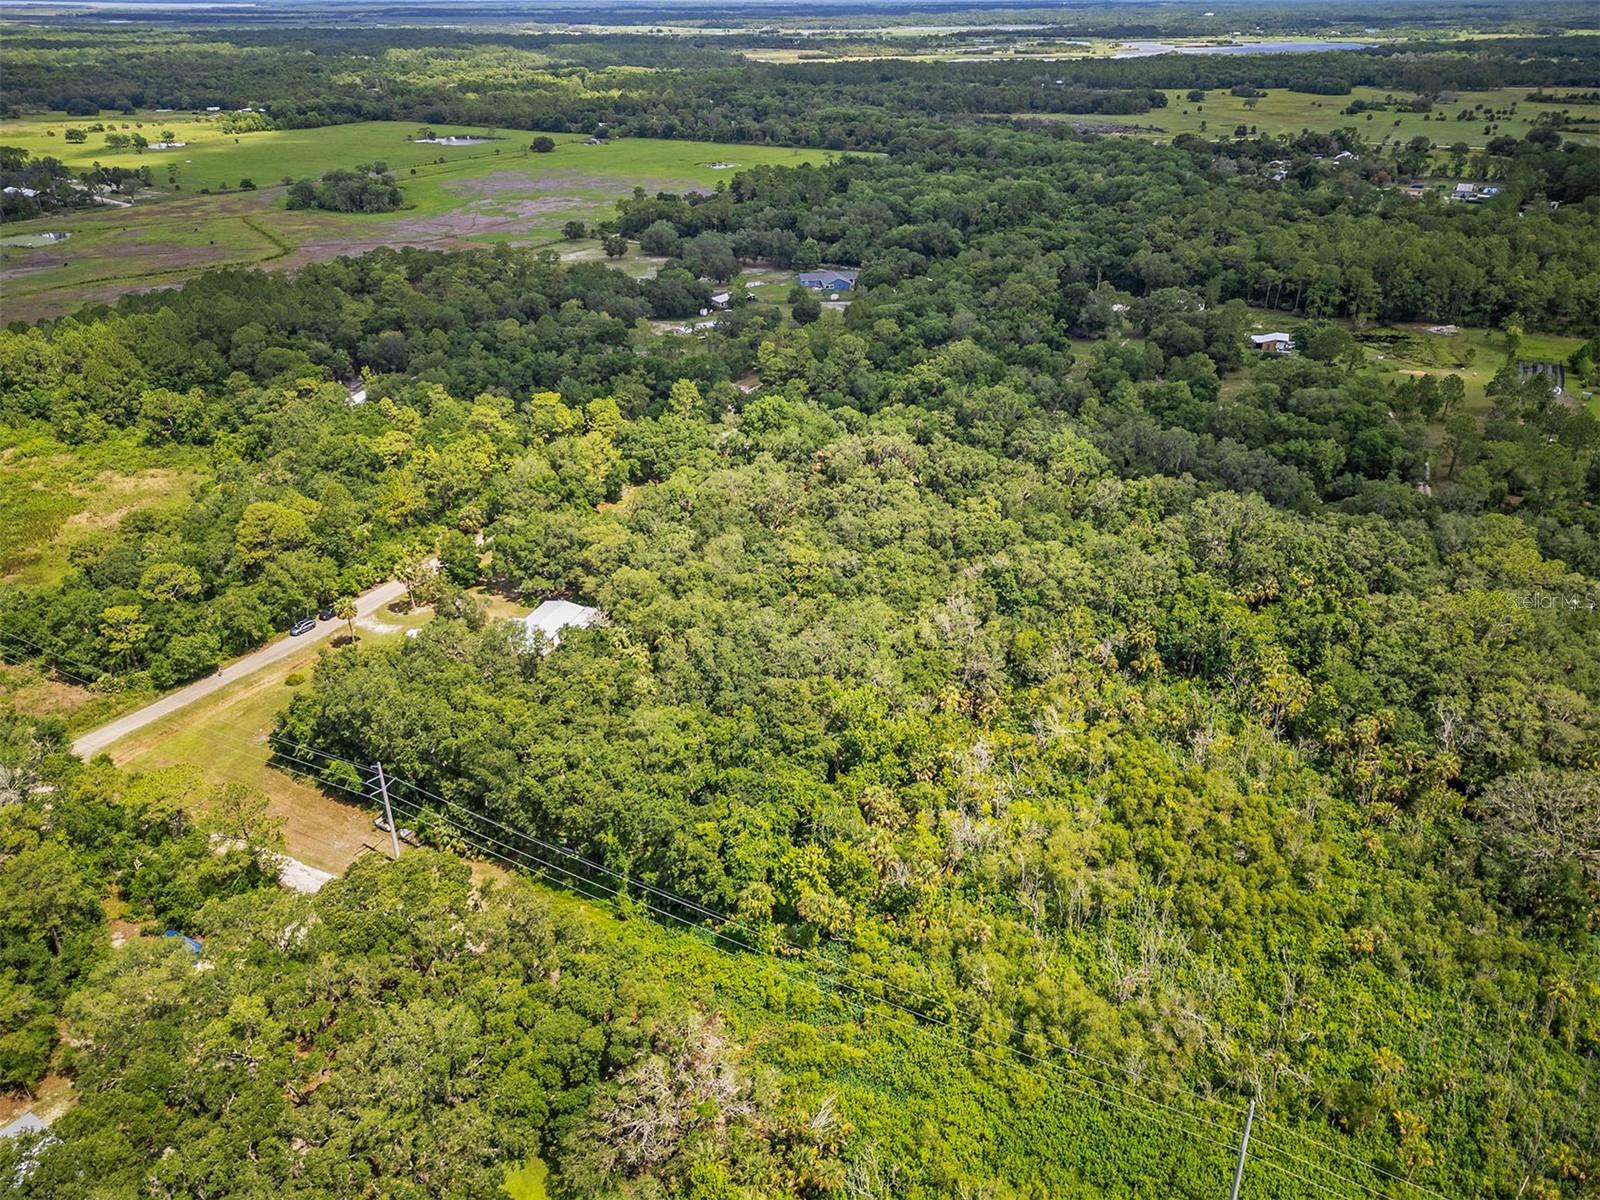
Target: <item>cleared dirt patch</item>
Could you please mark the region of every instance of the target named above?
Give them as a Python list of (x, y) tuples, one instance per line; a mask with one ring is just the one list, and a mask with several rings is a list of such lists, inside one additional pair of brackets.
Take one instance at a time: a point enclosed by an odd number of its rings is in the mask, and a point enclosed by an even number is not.
[(91, 483), (74, 485), (68, 489), (74, 495), (94, 502), (93, 506), (71, 514), (63, 523), (63, 529), (100, 530), (115, 528), (127, 514), (156, 501), (166, 501), (176, 496), (185, 478), (182, 472), (167, 468), (151, 468), (128, 475), (109, 470), (99, 473)]

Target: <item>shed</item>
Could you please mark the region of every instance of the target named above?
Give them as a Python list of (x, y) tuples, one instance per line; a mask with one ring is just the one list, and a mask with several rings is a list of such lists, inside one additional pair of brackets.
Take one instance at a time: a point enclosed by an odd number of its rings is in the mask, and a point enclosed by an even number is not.
[(1286, 333), (1278, 332), (1256, 335), (1251, 335), (1251, 342), (1256, 350), (1263, 353), (1284, 354), (1291, 353), (1295, 347), (1294, 340)]

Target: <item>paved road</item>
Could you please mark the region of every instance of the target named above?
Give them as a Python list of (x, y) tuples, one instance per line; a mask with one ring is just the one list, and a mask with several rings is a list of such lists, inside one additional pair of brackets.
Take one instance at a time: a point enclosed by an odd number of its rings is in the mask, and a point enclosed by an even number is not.
[[(73, 744), (73, 751), (85, 760), (129, 734), (222, 688), (294, 653), (309, 645), (326, 639), (346, 626), (343, 621), (334, 619), (318, 622), (313, 630), (297, 637), (285, 636), (229, 664), (216, 674), (194, 682), (162, 697), (148, 705), (80, 736)], [(405, 594), (405, 586), (394, 580), (379, 585), (357, 597), (358, 616), (367, 617)]]

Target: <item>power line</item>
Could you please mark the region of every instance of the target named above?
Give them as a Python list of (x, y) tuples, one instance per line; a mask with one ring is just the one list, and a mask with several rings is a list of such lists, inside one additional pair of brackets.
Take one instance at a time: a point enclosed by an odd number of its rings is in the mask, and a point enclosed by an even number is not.
[[(546, 861), (537, 856), (472, 830), (435, 810), (429, 811), (416, 801), (398, 801), (402, 805), (410, 807), (416, 819), (431, 815), (443, 820), (460, 833), (491, 842), (518, 858), (513, 859), (485, 847), (478, 847), (511, 867), (525, 867), (528, 858), (547, 872), (557, 872), (591, 888), (601, 886), (568, 869)], [(1054, 1077), (1047, 1078), (1039, 1071), (1020, 1062), (1011, 1064), (1046, 1083), (1062, 1085), (1086, 1099), (1105, 1104), (1168, 1129), (1230, 1152), (1231, 1144), (1218, 1141), (1196, 1131), (1169, 1123), (1156, 1116), (1102, 1096), (1097, 1096), (1070, 1081)], [(791, 964), (810, 976), (827, 990), (842, 988), (863, 1000), (883, 1003), (904, 1015), (960, 1032), (950, 1023), (884, 999), (872, 996), (854, 986), (829, 977), (825, 973), (797, 964)], [(666, 918), (680, 922), (689, 930), (704, 930), (704, 926), (643, 900), (638, 900), (641, 906)], [(782, 960), (769, 952), (719, 933), (720, 937), (755, 953)], [(971, 1044), (940, 1037), (943, 1041), (992, 1058), (998, 1057)], [(1026, 1053), (984, 1038), (1008, 1053)], [(608, 895), (613, 898), (622, 894), (620, 889)], [(1046, 1063), (1054, 1071), (1059, 1072), (1060, 1067)], [(932, 1034), (918, 1025), (920, 1032)]]
[[(962, 1033), (953, 1023), (867, 993), (859, 988), (836, 979), (816, 969), (789, 962), (770, 952), (727, 937), (718, 931), (718, 937), (775, 960), (786, 968), (796, 968), (808, 975), (825, 991), (837, 991), (840, 987), (865, 1001), (877, 1001), (912, 1019), (912, 1025), (922, 1034), (997, 1062), (1001, 1059), (994, 1051), (946, 1037), (927, 1027), (931, 1024)], [(1058, 1083), (1074, 1093), (1094, 1102), (1107, 1105), (1232, 1154), (1233, 1146), (1195, 1130), (1173, 1124), (1159, 1117), (1076, 1086), (1064, 1075), (1060, 1066), (972, 1030), (965, 1035), (980, 1038), (1012, 1056), (1021, 1056), (1040, 1063), (1055, 1074), (1047, 1079), (1041, 1071), (1022, 1062), (1012, 1061), (1011, 1066), (1047, 1084)], [(516, 861), (479, 843), (476, 848), (511, 867), (526, 869), (531, 858), (538, 873), (558, 884), (564, 881), (549, 873), (553, 871), (569, 877), (581, 886), (596, 887), (594, 881), (473, 830), (415, 801), (400, 801), (410, 808), (418, 820), (430, 815), (443, 820), (458, 832), (488, 841), (519, 857)], [(1347, 1195), (1314, 1180), (1308, 1179), (1275, 1160), (1257, 1155), (1257, 1162), (1311, 1188), (1333, 1196)], [(642, 900), (636, 902), (646, 909), (682, 924), (690, 931), (704, 930), (704, 926)], [(1385, 1196), (1362, 1183), (1312, 1164), (1304, 1164), (1380, 1198)], [(1126, 1093), (1142, 1103), (1164, 1109), (1170, 1108), (1133, 1093)], [(1087, 1075), (1087, 1080), (1109, 1086), (1103, 1081)], [(613, 898), (622, 894), (620, 890), (607, 894), (605, 898)], [(1187, 1119), (1198, 1120), (1191, 1114), (1179, 1114)]]
[[(437, 793), (400, 778), (391, 778), (390, 782), (465, 814), (470, 820), (484, 822), (510, 835), (530, 842), (548, 851), (610, 876), (621, 884), (629, 885), (658, 896), (665, 900), (742, 930), (755, 936), (758, 932), (744, 922), (615, 869), (593, 861), (567, 848), (501, 822), (485, 813), (468, 808)], [(802, 951), (803, 956), (823, 962), (829, 969), (847, 972), (870, 981), (874, 986), (885, 986), (905, 996), (938, 1004), (938, 998), (882, 980), (847, 963), (834, 962), (812, 951)], [(1254, 1143), (1262, 1150), (1278, 1154), (1307, 1168), (1351, 1184), (1374, 1196), (1384, 1195), (1358, 1180), (1353, 1180), (1291, 1151), (1257, 1137)], [(1107, 1086), (1185, 1119), (1199, 1122), (1224, 1132), (1231, 1132), (1209, 1118), (1182, 1110), (1100, 1079)], [(1370, 1171), (1440, 1200), (1447, 1200), (1438, 1193), (1366, 1161), (1339, 1151), (1339, 1156)], [(1045, 1042), (1054, 1049), (1086, 1061), (1091, 1061), (1113, 1070), (1120, 1070), (1137, 1082), (1146, 1082), (1148, 1077), (1044, 1037)], [(300, 743), (289, 742), (293, 747), (360, 769), (355, 761)], [(929, 1013), (877, 996), (884, 1002), (927, 1020), (940, 1021)], [(1326, 1149), (1335, 1149), (1309, 1136), (1272, 1122), (1310, 1144)], [(1183, 1092), (1189, 1098), (1218, 1105), (1231, 1112), (1237, 1112), (1216, 1099)], [(959, 1015), (974, 1022), (979, 1018), (959, 1005), (950, 1004)], [(1008, 1048), (1035, 1061), (1048, 1062), (1024, 1050), (1019, 1050), (1007, 1044)], [(769, 953), (736, 939), (727, 939), (758, 953)], [(1169, 1093), (1178, 1091), (1174, 1085), (1162, 1084)], [(422, 805), (414, 803), (412, 807), (425, 812)], [(861, 989), (855, 989), (866, 995), (875, 994)], [(672, 913), (673, 919), (683, 921), (682, 917)], [(575, 879), (583, 876), (568, 871)], [(727, 937), (725, 932), (718, 930), (719, 936)], [(653, 911), (660, 911), (653, 906), (646, 904)], [(620, 886), (613, 894), (621, 894)]]
[[(404, 780), (390, 781), (466, 815), (470, 820), (485, 822), (515, 837), (529, 841), (551, 853), (613, 878), (621, 885), (627, 885), (699, 914), (705, 918), (756, 935), (752, 927), (736, 918), (589, 859), (568, 848), (507, 825), (484, 813), (465, 807), (435, 792)], [(294, 762), (305, 769), (304, 774), (322, 786), (336, 788), (365, 801), (373, 799), (369, 792), (359, 792), (325, 776), (318, 764), (283, 752), (280, 746), (287, 745), (330, 761), (344, 763), (363, 773), (367, 769), (364, 765), (317, 748), (271, 734), (272, 757)], [(1040, 1035), (1051, 1048), (1080, 1060), (1121, 1072), (1137, 1083), (1154, 1084), (1171, 1094), (1181, 1094), (1190, 1099), (1218, 1106), (1231, 1113), (1238, 1112), (1219, 1100), (1185, 1091), (1168, 1082), (1151, 1077), (1056, 1041), (1041, 1031)], [(880, 978), (844, 962), (834, 961), (811, 950), (804, 950), (804, 956), (824, 963), (829, 970), (846, 972), (869, 981), (874, 989), (885, 989), (941, 1007), (948, 1006), (965, 1019), (976, 1022), (977, 1017), (961, 1006)], [(1332, 1153), (1373, 1173), (1396, 1181), (1425, 1194), (1444, 1200), (1440, 1194), (1283, 1124), (1263, 1117), (1263, 1122), (1281, 1129), (1307, 1144)], [(1224, 1132), (1230, 1132), (1211, 1119), (1173, 1106), (1103, 1080), (1096, 1081), (1144, 1104), (1156, 1107), (1184, 1120), (1196, 1122)], [(1316, 1171), (1352, 1184), (1375, 1196), (1382, 1195), (1358, 1180), (1351, 1180), (1327, 1168), (1258, 1138), (1255, 1143), (1262, 1149), (1282, 1156)], [(935, 1022), (956, 1030), (954, 1023), (863, 988), (843, 985), (862, 997), (875, 999), (921, 1021)], [(0, 635), (28, 645), (59, 663), (64, 662), (91, 671), (96, 670), (62, 656), (19, 634), (0, 629)], [(419, 813), (431, 812), (461, 832), (487, 839), (481, 831), (471, 830), (443, 814), (417, 803), (412, 806)], [(1009, 1044), (995, 1042), (1013, 1053), (1058, 1070), (1058, 1065)], [(642, 900), (646, 909), (694, 928), (704, 927)], [(714, 931), (717, 936), (756, 953), (771, 954), (762, 948), (729, 936), (724, 928)], [(577, 872), (556, 868), (587, 889), (603, 887)], [(53, 668), (60, 674), (91, 687), (90, 681), (63, 670), (57, 665)], [(608, 893), (600, 892), (601, 896), (617, 896), (623, 892), (620, 886)], [(104, 677), (105, 672), (96, 672), (97, 676)], [(503, 848), (514, 849), (496, 841)]]

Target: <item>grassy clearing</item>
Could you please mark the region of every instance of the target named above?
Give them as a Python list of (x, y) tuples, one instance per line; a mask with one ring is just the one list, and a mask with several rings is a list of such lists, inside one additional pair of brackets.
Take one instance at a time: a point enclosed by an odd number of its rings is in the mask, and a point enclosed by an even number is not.
[[(32, 223), (71, 234), (70, 240), (47, 247), (0, 247), (0, 278), (6, 319), (33, 319), (64, 314), (86, 301), (106, 301), (126, 292), (177, 284), (201, 270), (227, 265), (298, 266), (306, 262), (386, 246), (543, 245), (560, 243), (563, 223), (574, 219), (591, 222), (611, 216), (616, 199), (634, 190), (711, 190), (744, 168), (760, 165), (797, 165), (827, 161), (831, 152), (673, 140), (619, 139), (591, 147), (578, 135), (552, 135), (558, 147), (546, 155), (528, 152), (528, 132), (480, 147), (421, 147), (429, 153), (411, 167), (402, 156), (415, 125), (371, 122), (322, 130), (247, 134), (214, 146), (207, 161), (225, 179), (249, 175), (260, 183), (386, 158), (405, 189), (407, 208), (387, 214), (340, 214), (286, 210), (281, 185), (225, 194), (197, 195), (187, 183), (182, 194), (128, 208), (106, 209)], [(426, 161), (442, 150), (456, 155), (442, 163)]]
[[(325, 870), (340, 871), (369, 848), (385, 849), (386, 842), (373, 828), (371, 811), (352, 800), (349, 804), (286, 772), (269, 766), (268, 738), (275, 719), (297, 690), (308, 685), (317, 657), (329, 648), (325, 644), (313, 645), (133, 733), (113, 745), (108, 752), (117, 764), (139, 772), (173, 768), (190, 770), (204, 784), (242, 783), (267, 797), (272, 814), (283, 822), (287, 851), (296, 858)], [(387, 611), (359, 624), (361, 643), (368, 646), (393, 641), (429, 622), (431, 611)], [(508, 596), (479, 588), (471, 593), (487, 605), (491, 619), (520, 617), (530, 610)]]
[[(1341, 111), (1356, 99), (1380, 103), (1388, 94), (1404, 101), (1406, 94), (1359, 86), (1348, 96), (1316, 96), (1272, 88), (1251, 110), (1244, 99), (1219, 91), (1209, 92), (1204, 102), (1188, 102), (1185, 90), (1168, 91), (1168, 107), (1127, 121), (1131, 124), (1154, 126), (1163, 139), (1183, 133), (1218, 135), (1230, 133), (1239, 124), (1255, 127), (1259, 132), (1274, 135), (1353, 128), (1371, 143), (1403, 143), (1420, 134), (1445, 147), (1461, 141), (1477, 150), (1499, 134), (1522, 138), (1532, 127), (1537, 114), (1566, 108), (1576, 115), (1600, 117), (1600, 105), (1538, 105), (1526, 101), (1529, 88), (1505, 88), (1488, 91), (1458, 93), (1455, 101), (1435, 103), (1432, 114), (1384, 111), (1347, 115)], [(1457, 120), (1457, 115), (1480, 105), (1493, 109), (1517, 108), (1513, 115), (1491, 121), (1491, 132), (1485, 132), (1485, 120)], [(1600, 133), (1566, 133), (1565, 138), (1587, 144), (1600, 144)]]
[[(208, 786), (239, 782), (267, 797), (271, 813), (283, 822), (287, 850), (293, 857), (325, 870), (340, 871), (366, 849), (380, 845), (369, 811), (358, 804), (335, 801), (307, 782), (269, 766), (268, 738), (275, 718), (299, 687), (307, 686), (321, 646), (311, 646), (127, 736), (107, 751), (118, 765), (141, 772), (172, 768), (191, 771)], [(403, 630), (424, 625), (431, 614), (424, 612), (382, 615), (388, 633), (361, 632), (361, 641), (368, 645), (403, 636)]]
[[(410, 141), (420, 126), (401, 122), (369, 122), (312, 129), (229, 134), (221, 130), (219, 117), (190, 114), (144, 112), (131, 117), (69, 118), (59, 114), (0, 122), (0, 140), (39, 156), (53, 156), (77, 171), (98, 162), (106, 166), (151, 169), (155, 189), (186, 194), (235, 188), (243, 177), (263, 186), (278, 183), (286, 175), (296, 178), (382, 159), (397, 173), (426, 164), (451, 163), (492, 156), (496, 149), (524, 148), (532, 134), (494, 135), (502, 139), (475, 146), (444, 146)], [(140, 133), (154, 142), (164, 130), (174, 132), (185, 145), (171, 150), (117, 151), (106, 148), (103, 133), (91, 133), (83, 144), (66, 143), (65, 130), (104, 122), (110, 131)], [(493, 131), (436, 126), (438, 135), (483, 136)], [(169, 174), (176, 174), (176, 184), (168, 183)]]
[(172, 510), (185, 504), (207, 472), (204, 454), (191, 448), (152, 448), (126, 432), (103, 442), (71, 447), (40, 431), (0, 426), (0, 580), (31, 590), (58, 584), (67, 569), (70, 550), (99, 531), (112, 528), (133, 510)]

